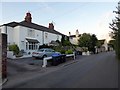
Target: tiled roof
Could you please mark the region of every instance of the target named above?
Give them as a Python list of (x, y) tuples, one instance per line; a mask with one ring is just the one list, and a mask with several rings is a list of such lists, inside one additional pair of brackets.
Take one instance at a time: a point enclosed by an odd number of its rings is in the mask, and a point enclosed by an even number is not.
[(19, 22), (13, 22), (5, 24), (3, 25), (7, 25), (11, 27), (22, 26), (24, 26), (30, 28), (37, 29), (38, 30), (47, 32), (61, 35), (65, 35), (55, 30), (50, 29), (44, 26), (33, 23), (29, 23), (25, 21), (23, 21), (21, 22), (17, 23)]

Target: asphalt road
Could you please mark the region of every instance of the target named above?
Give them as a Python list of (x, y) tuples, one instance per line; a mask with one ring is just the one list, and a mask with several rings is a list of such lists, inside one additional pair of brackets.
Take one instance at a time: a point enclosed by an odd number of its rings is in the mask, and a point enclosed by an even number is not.
[(88, 57), (77, 59), (77, 62), (70, 64), (66, 65), (63, 67), (50, 73), (40, 76), (38, 76), (28, 81), (27, 79), (27, 81), (16, 86), (13, 87), (18, 88), (118, 88), (118, 62), (115, 58), (115, 53), (113, 52), (105, 52), (103, 53), (97, 54), (88, 56)]

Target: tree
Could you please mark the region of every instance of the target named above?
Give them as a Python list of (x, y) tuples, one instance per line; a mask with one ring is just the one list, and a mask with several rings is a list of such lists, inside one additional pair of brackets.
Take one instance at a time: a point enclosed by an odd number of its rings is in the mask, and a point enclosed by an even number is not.
[(89, 46), (91, 42), (90, 43), (91, 39), (91, 38), (90, 34), (85, 33), (84, 32), (80, 38), (79, 37), (78, 43), (80, 47), (89, 47)]
[(97, 38), (95, 34), (94, 33), (91, 37), (91, 44), (90, 47), (91, 45), (90, 50), (91, 52), (92, 50), (95, 54), (95, 46), (97, 46), (98, 39)]
[(87, 47), (89, 51), (91, 51), (95, 53), (95, 47), (97, 44), (98, 39), (97, 38), (95, 34), (89, 35), (91, 34), (83, 33), (81, 37), (79, 38), (78, 43), (80, 47)]
[(111, 34), (113, 35), (111, 36), (114, 40), (115, 38), (115, 43), (114, 43), (116, 54), (119, 60), (120, 60), (120, 47), (119, 49), (120, 43), (120, 5), (119, 7), (120, 3), (119, 1), (118, 6), (117, 8), (116, 6), (117, 10), (118, 11), (113, 11), (113, 13), (115, 13), (119, 16), (116, 16), (114, 20), (113, 19), (111, 24), (110, 22), (110, 26), (109, 26), (112, 30)]
[(62, 36), (61, 41), (62, 46), (71, 46), (71, 44), (68, 37), (66, 36)]
[(108, 43), (108, 45), (114, 48), (115, 46), (114, 47), (115, 43), (115, 40), (110, 40)]

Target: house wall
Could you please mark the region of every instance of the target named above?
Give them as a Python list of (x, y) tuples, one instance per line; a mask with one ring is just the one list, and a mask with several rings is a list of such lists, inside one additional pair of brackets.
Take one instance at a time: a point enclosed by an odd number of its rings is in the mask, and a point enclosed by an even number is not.
[(1, 32), (2, 33), (6, 33), (6, 26), (0, 26)]
[[(1, 26), (0, 29), (1, 29), (1, 33), (7, 33), (7, 43), (9, 44), (13, 44), (14, 42), (14, 28), (9, 26)], [(7, 30), (6, 31), (6, 29), (7, 29)]]
[(104, 43), (105, 44), (101, 45), (105, 47), (105, 51), (108, 51), (108, 45), (106, 39)]
[(7, 43), (9, 44), (13, 44), (14, 42), (14, 35), (13, 31), (14, 33), (14, 28), (7, 26)]
[[(13, 37), (14, 36), (13, 38), (14, 44), (17, 44), (19, 48), (20, 46), (20, 33), (19, 35), (20, 29), (19, 31), (20, 27), (21, 26), (18, 26), (14, 27)], [(24, 34), (24, 33), (23, 32), (23, 34)]]
[[(20, 50), (23, 50), (28, 53), (29, 52), (33, 53), (32, 52), (36, 50), (26, 50), (26, 42), (27, 42), (26, 38), (32, 39), (36, 39), (41, 43), (38, 43), (38, 46), (41, 45), (50, 43), (52, 40), (56, 41), (57, 40), (61, 41), (62, 35), (52, 34), (54, 33), (45, 32), (38, 30), (22, 26), (17, 26), (13, 28), (14, 27), (11, 27), (7, 26), (8, 43), (11, 44), (17, 44)], [(32, 36), (28, 35), (28, 31), (31, 30), (35, 31), (34, 32), (34, 35)], [(3, 26), (1, 28), (0, 26), (1, 32), (6, 32), (6, 28), (7, 27)], [(47, 34), (47, 38), (46, 36)]]
[(78, 39), (80, 38), (74, 37), (71, 39), (72, 38), (69, 39), (72, 44), (78, 45)]
[[(27, 52), (31, 52), (31, 53), (35, 51), (36, 50), (26, 50), (26, 42), (27, 42), (26, 38), (36, 39), (41, 43), (38, 43), (38, 46), (41, 45), (50, 43), (52, 40), (56, 41), (58, 39), (60, 42), (62, 37), (61, 35), (52, 34), (54, 33), (45, 32), (38, 30), (34, 29), (21, 26), (18, 27), (14, 29), (17, 29), (16, 32), (17, 33), (20, 35), (15, 34), (18, 35), (16, 37), (18, 38), (18, 42), (17, 43), (21, 51), (22, 48), (25, 52), (29, 53)], [(28, 36), (28, 31), (30, 30), (34, 30), (34, 36)], [(47, 33), (47, 38), (46, 36)]]
[[(21, 26), (20, 25), (19, 32), (19, 37), (20, 35), (19, 40), (19, 46), (20, 50), (25, 50), (28, 54), (28, 52), (32, 52), (36, 50), (26, 50), (26, 42), (27, 42), (26, 38), (35, 39), (37, 39), (40, 43), (38, 45), (42, 44), (42, 31), (41, 31), (34, 29)], [(28, 34), (29, 30), (33, 30), (34, 32), (34, 36), (29, 36)]]
[(53, 40), (54, 41), (58, 40), (61, 41), (62, 36), (60, 35), (47, 32), (44, 32), (44, 44), (48, 44), (49, 43)]

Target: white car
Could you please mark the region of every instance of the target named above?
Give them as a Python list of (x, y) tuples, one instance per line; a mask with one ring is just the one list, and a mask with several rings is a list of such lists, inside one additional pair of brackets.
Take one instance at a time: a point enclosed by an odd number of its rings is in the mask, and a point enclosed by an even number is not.
[(52, 56), (54, 54), (60, 54), (60, 52), (56, 52), (52, 49), (48, 48), (41, 48), (43, 49), (38, 49), (37, 51), (32, 53), (32, 57), (38, 58), (42, 58), (43, 60), (43, 58)]

